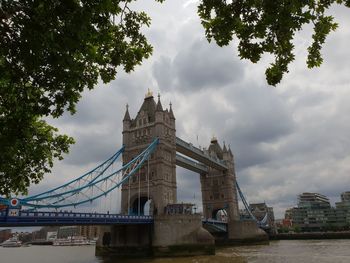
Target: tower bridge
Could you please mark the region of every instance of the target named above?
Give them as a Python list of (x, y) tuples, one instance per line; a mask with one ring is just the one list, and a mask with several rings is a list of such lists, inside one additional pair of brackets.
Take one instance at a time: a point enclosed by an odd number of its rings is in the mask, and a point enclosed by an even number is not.
[[(0, 203), (8, 206), (6, 212), (0, 210), (0, 226), (11, 225), (33, 225), (96, 224), (101, 225), (101, 233), (111, 235), (111, 243), (106, 246), (101, 240), (97, 243), (96, 255), (125, 255), (137, 253), (159, 255), (170, 254), (196, 254), (213, 253), (215, 242), (238, 242), (250, 240), (265, 240), (268, 236), (257, 227), (256, 221), (241, 221), (239, 214), (234, 157), (230, 148), (225, 145), (221, 147), (216, 138), (212, 139), (207, 149), (200, 149), (176, 136), (176, 121), (171, 103), (169, 109), (163, 109), (159, 94), (156, 102), (151, 92), (148, 92), (135, 118), (131, 118), (127, 105), (123, 121), (123, 147), (109, 159), (91, 171), (76, 179), (61, 186), (43, 193), (21, 199), (17, 198), (8, 199), (0, 197)], [(177, 165), (199, 174), (202, 194), (203, 215), (189, 213), (191, 205), (178, 202), (177, 193), (176, 170)], [(76, 207), (104, 197), (109, 194), (113, 194), (113, 190), (121, 187), (121, 213), (117, 215), (71, 212), (58, 212), (59, 208)], [(217, 211), (225, 210), (228, 219), (224, 222), (216, 220)], [(122, 157), (122, 168), (113, 171), (113, 165), (120, 156)], [(144, 208), (147, 203), (149, 215), (145, 216)], [(48, 212), (39, 212), (43, 209), (52, 209)], [(177, 213), (168, 211), (182, 211)]]

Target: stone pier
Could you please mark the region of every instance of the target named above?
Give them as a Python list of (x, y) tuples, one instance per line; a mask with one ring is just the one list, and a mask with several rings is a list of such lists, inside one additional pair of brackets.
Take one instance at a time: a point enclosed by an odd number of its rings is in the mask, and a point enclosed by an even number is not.
[(200, 215), (187, 215), (179, 214), (177, 215), (163, 215), (155, 216), (154, 221), (154, 225), (129, 225), (106, 227), (100, 227), (100, 237), (96, 245), (96, 256), (109, 257), (149, 257), (154, 256), (158, 257), (171, 256), (171, 257), (196, 255), (215, 254), (215, 242), (214, 238), (208, 231), (203, 228)]

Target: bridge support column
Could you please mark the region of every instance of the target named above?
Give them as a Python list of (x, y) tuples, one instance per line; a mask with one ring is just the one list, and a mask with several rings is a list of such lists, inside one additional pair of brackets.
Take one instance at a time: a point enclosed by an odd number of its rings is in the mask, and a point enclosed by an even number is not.
[(154, 256), (185, 256), (196, 255), (215, 254), (215, 241), (213, 236), (206, 230), (202, 228), (201, 215), (194, 215), (174, 214), (172, 215), (162, 215), (155, 217), (154, 224), (154, 229), (153, 244), (152, 242)]
[(189, 256), (196, 255), (215, 254), (215, 242), (214, 238), (208, 231), (202, 228), (201, 215), (181, 214), (173, 215), (159, 215), (154, 218), (154, 225), (135, 225), (113, 226), (106, 226), (100, 227), (100, 237), (96, 245), (96, 256), (109, 257), (107, 258), (120, 257), (142, 257), (153, 256), (157, 257), (162, 256)]
[(96, 245), (96, 250), (95, 252), (96, 256), (109, 257), (143, 257), (152, 255), (151, 241), (152, 229), (152, 225), (117, 225), (115, 226), (104, 226), (100, 227), (100, 236), (98, 241)]
[(242, 221), (234, 220), (232, 220), (228, 222), (228, 239), (226, 243), (233, 244), (238, 244), (255, 243), (263, 241), (268, 241), (268, 236), (265, 231), (264, 231), (257, 226), (256, 222), (252, 220)]

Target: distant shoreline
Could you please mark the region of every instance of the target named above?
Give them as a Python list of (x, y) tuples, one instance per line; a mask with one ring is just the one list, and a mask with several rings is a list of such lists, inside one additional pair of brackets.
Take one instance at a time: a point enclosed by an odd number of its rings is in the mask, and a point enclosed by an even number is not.
[(270, 240), (297, 240), (318, 239), (350, 239), (350, 231), (345, 231), (341, 232), (313, 232), (293, 233), (281, 233), (270, 236)]

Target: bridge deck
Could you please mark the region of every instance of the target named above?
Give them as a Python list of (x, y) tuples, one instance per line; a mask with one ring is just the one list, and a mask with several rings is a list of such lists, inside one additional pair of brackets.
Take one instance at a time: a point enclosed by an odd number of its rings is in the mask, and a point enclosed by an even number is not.
[(185, 141), (177, 137), (176, 138), (176, 150), (180, 153), (185, 155), (206, 165), (216, 169), (224, 171), (227, 170), (227, 165), (226, 167), (225, 163), (218, 159), (213, 158), (206, 153), (200, 149)]
[(202, 222), (205, 227), (205, 228), (209, 228), (211, 231), (216, 232), (227, 232), (227, 222), (211, 219), (203, 219)]
[(121, 224), (119, 225), (134, 224), (153, 224), (153, 217), (149, 216), (135, 216), (129, 215), (111, 214), (89, 213), (60, 212), (36, 212), (20, 211), (19, 216), (7, 216), (5, 210), (0, 213), (0, 227), (25, 226), (41, 226), (56, 225), (54, 226), (63, 225), (114, 225)]
[(176, 165), (192, 171), (198, 173), (208, 173), (208, 167), (202, 164), (203, 163), (196, 162), (178, 154), (176, 154)]

